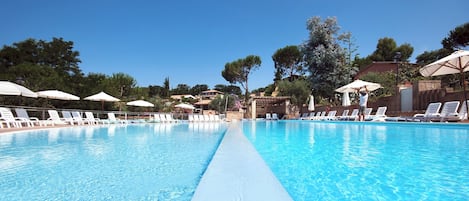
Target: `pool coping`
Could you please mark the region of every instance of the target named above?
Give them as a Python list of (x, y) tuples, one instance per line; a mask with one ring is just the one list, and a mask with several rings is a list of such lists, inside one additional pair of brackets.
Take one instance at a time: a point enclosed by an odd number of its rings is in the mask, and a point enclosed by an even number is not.
[(192, 201), (223, 200), (243, 200), (247, 201), (251, 200), (256, 201), (260, 200), (279, 201), (288, 201), (293, 200), (252, 145), (244, 135), (241, 128), (241, 122), (231, 122), (220, 144), (199, 183), (193, 196)]

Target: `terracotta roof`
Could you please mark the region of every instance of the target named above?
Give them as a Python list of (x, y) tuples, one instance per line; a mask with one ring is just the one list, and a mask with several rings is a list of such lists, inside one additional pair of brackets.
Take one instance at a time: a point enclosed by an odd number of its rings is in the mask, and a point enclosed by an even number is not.
[(194, 103), (194, 105), (209, 105), (212, 100), (199, 100), (198, 102)]
[(369, 65), (363, 69), (358, 72), (354, 77), (354, 79), (358, 79), (362, 76), (367, 74), (370, 72), (378, 73), (389, 72), (396, 72), (397, 66), (398, 63), (394, 62), (373, 62), (373, 63)]

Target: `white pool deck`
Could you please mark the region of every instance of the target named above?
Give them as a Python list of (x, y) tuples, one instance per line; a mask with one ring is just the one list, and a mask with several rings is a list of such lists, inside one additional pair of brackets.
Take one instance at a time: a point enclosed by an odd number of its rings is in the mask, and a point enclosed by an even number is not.
[(293, 200), (260, 156), (253, 146), (244, 135), (241, 128), (240, 122), (232, 122), (227, 131), (214, 156), (195, 191), (192, 201), (259, 201), (263, 200), (276, 201), (289, 201)]

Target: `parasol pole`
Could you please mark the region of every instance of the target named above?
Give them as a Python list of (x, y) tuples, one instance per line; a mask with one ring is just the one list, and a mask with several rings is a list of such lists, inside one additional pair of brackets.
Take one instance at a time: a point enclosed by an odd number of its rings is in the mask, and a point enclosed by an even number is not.
[[(462, 81), (463, 88), (463, 92), (464, 96), (463, 104), (466, 103), (466, 113), (469, 113), (469, 105), (467, 103), (466, 86), (465, 78), (463, 69), (461, 57), (459, 57), (460, 72)], [(469, 119), (469, 115), (468, 114), (466, 118)]]

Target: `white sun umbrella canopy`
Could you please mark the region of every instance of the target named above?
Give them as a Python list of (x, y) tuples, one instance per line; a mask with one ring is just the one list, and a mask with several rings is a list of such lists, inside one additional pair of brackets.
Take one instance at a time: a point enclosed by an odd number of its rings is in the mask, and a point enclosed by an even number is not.
[(378, 89), (382, 86), (378, 83), (369, 82), (357, 79), (351, 83), (348, 84), (337, 89), (334, 91), (341, 93), (347, 92), (351, 93), (355, 92), (362, 87), (366, 87), (368, 91), (373, 91)]
[(154, 104), (151, 103), (143, 100), (134, 100), (136, 101), (127, 102), (126, 105), (134, 106), (143, 107), (154, 107)]
[(192, 105), (184, 103), (181, 103), (176, 105), (173, 107), (184, 109), (188, 109), (192, 110), (196, 108)]
[(120, 101), (120, 99), (118, 99), (105, 93), (106, 92), (100, 92), (100, 93), (93, 95), (89, 96), (83, 99), (86, 100), (94, 101), (115, 102)]
[(39, 96), (34, 92), (30, 90), (23, 86), (7, 81), (0, 81), (0, 95), (12, 95), (30, 97), (35, 98)]
[(83, 99), (85, 100), (96, 101), (100, 101), (102, 106), (102, 110), (104, 110), (104, 102), (117, 102), (121, 100), (119, 99), (118, 99), (105, 93), (106, 92), (101, 92), (94, 95), (89, 96)]
[(342, 106), (350, 106), (351, 104), (350, 98), (349, 96), (349, 92), (345, 92), (343, 93), (342, 102)]
[[(467, 100), (466, 87), (464, 73), (465, 72), (469, 71), (469, 51), (465, 50), (459, 50), (454, 52), (450, 55), (445, 57), (425, 66), (419, 70), (422, 75), (427, 77), (429, 76), (433, 76), (453, 74), (460, 74), (463, 87), (464, 102)], [(469, 108), (469, 104), (467, 109)]]
[(50, 99), (68, 100), (80, 100), (80, 97), (67, 93), (62, 91), (56, 90), (46, 90), (42, 91), (36, 92), (39, 98), (40, 97)]
[(310, 111), (314, 111), (315, 110), (314, 97), (313, 95), (310, 95), (308, 107), (309, 112)]

